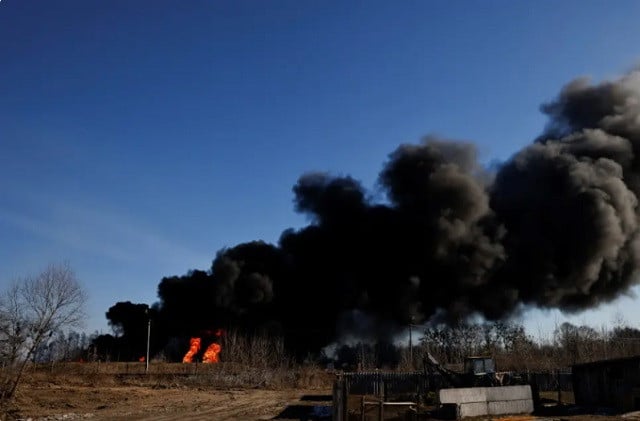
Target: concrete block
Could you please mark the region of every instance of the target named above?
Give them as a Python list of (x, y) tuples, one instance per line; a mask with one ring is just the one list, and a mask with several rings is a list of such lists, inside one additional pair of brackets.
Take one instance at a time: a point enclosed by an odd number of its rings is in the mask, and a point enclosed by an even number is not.
[(459, 418), (472, 417), (488, 415), (524, 414), (533, 412), (533, 403), (531, 389), (527, 384), (523, 386), (487, 387), (442, 389), (440, 391), (439, 397), (442, 404), (455, 404), (457, 414)]
[(521, 414), (532, 413), (534, 410), (533, 399), (520, 399), (522, 400), (498, 401), (492, 401), (487, 403), (488, 409), (488, 413), (486, 414), (493, 415)]
[(487, 402), (473, 402), (469, 403), (464, 403), (458, 404), (457, 409), (457, 414), (459, 418), (471, 417), (475, 417), (479, 416), (488, 415), (488, 407)]
[(486, 388), (485, 392), (487, 401), (506, 401), (528, 399), (532, 399), (531, 387), (528, 385), (518, 385), (514, 386), (507, 386)]
[(481, 387), (475, 388), (463, 388), (441, 389), (439, 393), (439, 399), (441, 403), (462, 403), (483, 402), (487, 402), (486, 393), (487, 388)]

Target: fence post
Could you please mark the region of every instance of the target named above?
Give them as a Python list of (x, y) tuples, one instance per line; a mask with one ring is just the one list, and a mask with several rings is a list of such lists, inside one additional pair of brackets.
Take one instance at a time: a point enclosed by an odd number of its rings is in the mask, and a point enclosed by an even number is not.
[(561, 387), (560, 374), (560, 370), (556, 370), (557, 391), (557, 403), (558, 405), (562, 404)]
[(348, 397), (350, 392), (349, 381), (348, 383), (346, 376), (343, 381), (344, 381), (343, 388), (342, 387), (343, 415), (342, 413), (343, 418), (342, 421), (347, 421), (349, 417), (348, 416), (348, 409), (349, 411), (348, 404), (349, 402)]
[(347, 421), (343, 419), (343, 407), (345, 404), (343, 400), (343, 392), (344, 384), (341, 378), (339, 377), (334, 381), (333, 394), (333, 420), (338, 421)]

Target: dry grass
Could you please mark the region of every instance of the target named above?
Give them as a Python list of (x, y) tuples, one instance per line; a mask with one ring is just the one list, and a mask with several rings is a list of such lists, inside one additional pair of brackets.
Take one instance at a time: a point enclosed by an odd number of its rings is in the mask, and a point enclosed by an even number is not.
[[(15, 398), (0, 410), (0, 419), (24, 418), (25, 414), (36, 415), (60, 413), (71, 414), (80, 411), (102, 416), (109, 411), (116, 413), (166, 411), (173, 411), (186, 405), (181, 411), (190, 418), (197, 409), (189, 408), (187, 397), (198, 396), (202, 402), (200, 407), (217, 408), (228, 398), (248, 393), (257, 398), (265, 398), (257, 404), (273, 409), (277, 407), (278, 402), (271, 402), (268, 397), (285, 395), (289, 398), (293, 391), (305, 390), (309, 393), (315, 390), (324, 395), (332, 388), (333, 375), (310, 365), (289, 366), (282, 364), (264, 364), (253, 366), (238, 362), (226, 361), (215, 364), (193, 363), (189, 364), (158, 362), (154, 361), (149, 364), (149, 371), (145, 373), (146, 364), (141, 362), (119, 363), (89, 362), (71, 362), (48, 364), (28, 364)], [(254, 403), (248, 401), (245, 410), (250, 411)], [(242, 411), (243, 405), (234, 405), (235, 411)], [(147, 402), (143, 408), (138, 402)], [(225, 419), (235, 419), (232, 414)], [(183, 418), (177, 415), (175, 419)]]
[(145, 363), (97, 363), (63, 363), (29, 366), (25, 375), (24, 384), (35, 385), (51, 384), (56, 385), (105, 386), (131, 385), (166, 388), (177, 387), (190, 387), (223, 389), (248, 388), (281, 389), (297, 388), (314, 389), (331, 388), (333, 375), (313, 366), (300, 366), (288, 368), (280, 367), (256, 367), (230, 362), (222, 362), (217, 364), (150, 363), (148, 373), (145, 373)]

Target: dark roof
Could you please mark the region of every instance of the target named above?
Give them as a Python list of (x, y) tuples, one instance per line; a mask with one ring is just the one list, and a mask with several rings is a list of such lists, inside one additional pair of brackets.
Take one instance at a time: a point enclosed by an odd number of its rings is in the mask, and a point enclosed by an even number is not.
[(629, 357), (609, 359), (594, 361), (585, 363), (576, 364), (572, 365), (572, 368), (583, 368), (599, 366), (605, 366), (610, 364), (614, 364), (636, 362), (640, 362), (640, 355)]

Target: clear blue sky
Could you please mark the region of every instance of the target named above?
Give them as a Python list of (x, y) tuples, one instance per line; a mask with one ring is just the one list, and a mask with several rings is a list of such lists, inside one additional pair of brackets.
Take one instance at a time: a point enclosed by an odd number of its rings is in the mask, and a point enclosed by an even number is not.
[[(193, 269), (208, 269), (217, 249), (257, 238), (275, 242), (283, 229), (306, 222), (293, 212), (291, 188), (299, 175), (311, 169), (352, 175), (371, 188), (388, 154), (402, 142), (416, 142), (426, 133), (475, 141), (485, 162), (505, 159), (540, 133), (545, 122), (538, 105), (556, 95), (563, 84), (577, 76), (614, 77), (637, 64), (640, 56), (640, 3), (636, 1), (373, 1), (56, 0), (0, 0), (0, 287), (5, 287), (14, 278), (36, 272), (49, 263), (68, 259), (90, 292), (88, 330), (109, 331), (104, 314), (116, 301), (155, 302), (159, 279)], [(608, 323), (618, 312), (636, 327), (640, 319), (637, 299), (624, 299), (606, 308), (573, 317), (575, 322)], [(541, 315), (534, 311), (525, 317), (528, 327), (548, 329), (565, 318), (557, 312)]]

